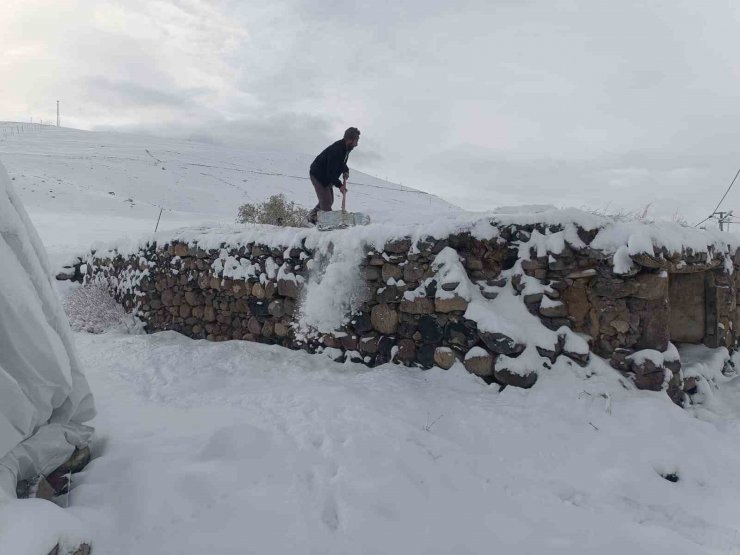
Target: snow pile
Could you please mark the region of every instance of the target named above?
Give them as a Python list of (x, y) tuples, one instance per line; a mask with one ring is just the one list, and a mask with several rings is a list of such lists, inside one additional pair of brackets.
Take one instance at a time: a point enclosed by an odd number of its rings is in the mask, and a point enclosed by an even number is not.
[(18, 198), (13, 190), (4, 168), (0, 167), (0, 258), (2, 265), (0, 276), (0, 500), (14, 499), (16, 480), (52, 471), (68, 459), (76, 446), (85, 446), (90, 439), (93, 430), (85, 425), (95, 414), (93, 399), (73, 345), (67, 320), (54, 288), (44, 249)]
[(75, 286), (71, 292), (64, 297), (63, 303), (64, 309), (69, 319), (70, 327), (75, 331), (82, 331), (92, 333), (100, 333), (119, 328), (133, 332), (141, 329), (140, 323), (136, 321), (135, 317), (127, 313), (124, 309), (110, 294), (107, 287), (101, 283), (92, 282), (82, 286)]
[(345, 249), (341, 248), (334, 248), (331, 253), (320, 252), (309, 264), (311, 267), (304, 297), (302, 300), (297, 330), (304, 335), (314, 330), (321, 333), (331, 332), (340, 328), (348, 319), (361, 300), (363, 282), (359, 270), (361, 260), (364, 254), (363, 249), (353, 248)]

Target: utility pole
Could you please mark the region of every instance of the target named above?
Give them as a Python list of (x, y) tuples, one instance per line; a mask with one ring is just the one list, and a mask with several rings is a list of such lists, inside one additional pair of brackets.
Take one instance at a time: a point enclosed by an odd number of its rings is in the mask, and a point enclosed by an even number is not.
[(56, 126), (59, 127), (60, 125), (60, 117), (59, 104), (59, 100), (57, 100), (57, 122)]
[(729, 231), (729, 227), (733, 213), (732, 211), (726, 212), (722, 211), (718, 211), (713, 214), (718, 216), (719, 227), (720, 231), (725, 231), (724, 224), (727, 224), (727, 231)]

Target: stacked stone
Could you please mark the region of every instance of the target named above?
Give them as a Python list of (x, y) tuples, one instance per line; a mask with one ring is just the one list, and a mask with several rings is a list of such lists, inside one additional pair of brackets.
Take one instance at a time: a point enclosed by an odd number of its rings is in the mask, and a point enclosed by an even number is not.
[[(626, 274), (615, 274), (613, 270), (613, 255), (589, 248), (596, 232), (578, 228), (578, 236), (581, 243), (577, 248), (567, 244), (561, 251), (539, 256), (532, 248), (529, 259), (521, 260), (522, 276), (514, 276), (513, 285), (518, 291), (525, 292), (527, 278), (535, 279), (548, 289), (542, 292), (522, 296), (530, 312), (539, 316), (544, 325), (554, 330), (564, 325), (591, 338), (591, 351), (610, 360), (612, 365), (642, 389), (657, 390), (665, 389), (675, 402), (681, 403), (685, 392), (696, 386), (693, 382), (683, 382), (680, 359), (666, 359), (663, 365), (655, 365), (649, 360), (636, 364), (629, 357), (643, 350), (654, 350), (664, 354), (670, 351), (670, 327), (671, 309), (669, 293), (669, 277), (676, 274), (701, 273), (705, 276), (707, 296), (707, 333), (701, 340), (708, 346), (734, 346), (736, 339), (734, 332), (740, 320), (737, 309), (737, 293), (740, 281), (724, 263), (723, 253), (685, 251), (678, 254), (664, 248), (653, 255), (641, 254), (630, 256), (634, 268)], [(517, 226), (512, 233), (513, 243), (526, 243), (532, 233), (553, 234), (563, 230), (558, 226)], [(734, 269), (740, 268), (740, 254), (733, 259)]]
[[(291, 327), (301, 282), (308, 274), (306, 262), (312, 255), (300, 247), (289, 250), (251, 243), (228, 251), (228, 255), (239, 261), (248, 261), (254, 268), (253, 274), (246, 279), (225, 277), (213, 268), (225, 250), (221, 249), (206, 250), (183, 243), (171, 243), (158, 249), (153, 246), (128, 258), (118, 256), (111, 259), (100, 259), (89, 265), (91, 272), (106, 280), (112, 287), (118, 300), (128, 310), (134, 311), (145, 323), (147, 331), (174, 330), (190, 337), (219, 341), (238, 339), (293, 346)], [(140, 277), (134, 288), (120, 291), (115, 287), (121, 276), (130, 276), (138, 273)], [(284, 267), (287, 274), (300, 277), (293, 279), (279, 279), (274, 269), (270, 278), (267, 266), (269, 258), (274, 267)]]
[[(690, 285), (706, 293), (706, 322), (692, 342), (734, 348), (739, 321), (737, 297), (740, 281), (740, 253), (731, 262), (723, 253), (663, 252), (630, 256), (631, 268), (618, 275), (614, 271), (614, 256), (589, 247), (598, 232), (576, 227), (577, 238), (566, 234), (561, 226), (533, 225), (496, 225), (497, 237), (485, 241), (465, 232), (442, 238), (429, 237), (414, 244), (408, 237), (367, 251), (359, 270), (365, 287), (360, 304), (346, 326), (332, 334), (296, 337), (293, 328), (303, 283), (307, 282), (314, 253), (306, 248), (273, 248), (255, 243), (204, 250), (195, 245), (176, 242), (160, 246), (152, 244), (131, 256), (92, 257), (66, 268), (60, 279), (98, 278), (105, 280), (124, 307), (137, 313), (149, 331), (172, 329), (191, 337), (213, 340), (244, 339), (308, 350), (330, 349), (336, 359), (360, 361), (371, 366), (394, 361), (409, 366), (450, 368), (458, 359), (473, 373), (490, 382), (531, 388), (537, 377), (537, 369), (515, 369), (515, 361), (528, 347), (503, 334), (480, 331), (475, 321), (465, 318), (470, 296), (464, 288), (476, 287), (484, 298), (494, 299), (508, 280), (528, 311), (554, 332), (566, 327), (589, 338), (590, 350), (606, 359), (641, 389), (666, 390), (677, 403), (695, 383), (682, 381), (680, 361), (671, 344), (671, 300), (691, 296)], [(556, 345), (532, 345), (547, 364), (563, 355), (582, 365), (588, 364), (589, 352), (569, 348), (567, 337), (560, 332)], [(441, 279), (432, 265), (439, 254), (449, 246), (459, 255), (461, 271), (455, 279)], [(226, 260), (249, 265), (251, 273), (237, 276), (224, 267)], [(657, 351), (661, 356), (632, 356), (646, 350)], [(679, 276), (690, 274), (697, 276), (686, 282)]]
[[(366, 364), (375, 365), (391, 361), (428, 368), (435, 365), (448, 370), (456, 360), (463, 361), (468, 370), (490, 381), (495, 380), (493, 366), (496, 354), (488, 348), (486, 341), (491, 341), (490, 335), (479, 331), (475, 322), (464, 317), (469, 301), (455, 291), (460, 283), (437, 283), (432, 265), (436, 256), (446, 247), (455, 248), (469, 278), (482, 286), (502, 285), (499, 276), (506, 260), (507, 250), (505, 244), (497, 239), (485, 241), (475, 239), (469, 234), (457, 234), (443, 240), (428, 238), (414, 245), (407, 239), (391, 242), (385, 245), (383, 251), (369, 251), (361, 270), (369, 291), (358, 313), (354, 315), (348, 327), (348, 334), (342, 341), (342, 347), (358, 350)], [(441, 298), (437, 295), (438, 287), (450, 293)], [(409, 296), (405, 293), (420, 290), (424, 293)], [(477, 356), (467, 356), (477, 346)], [(491, 298), (496, 295), (482, 291)]]

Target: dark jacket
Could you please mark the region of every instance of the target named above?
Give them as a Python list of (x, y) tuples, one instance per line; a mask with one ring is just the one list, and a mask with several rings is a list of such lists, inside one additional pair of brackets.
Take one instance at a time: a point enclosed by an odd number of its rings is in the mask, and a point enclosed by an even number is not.
[(352, 149), (347, 149), (346, 142), (342, 139), (329, 146), (317, 156), (310, 167), (310, 174), (314, 176), (321, 184), (328, 187), (332, 185), (340, 188), (342, 184), (339, 178), (342, 173), (348, 171), (347, 160), (349, 153)]

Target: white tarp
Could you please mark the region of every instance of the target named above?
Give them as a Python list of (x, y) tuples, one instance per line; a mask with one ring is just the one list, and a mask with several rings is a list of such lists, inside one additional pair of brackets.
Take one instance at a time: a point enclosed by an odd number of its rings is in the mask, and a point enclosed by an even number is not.
[(82, 447), (89, 442), (93, 429), (83, 424), (95, 416), (93, 399), (75, 351), (68, 322), (54, 288), (51, 273), (44, 248), (18, 197), (13, 189), (4, 167), (0, 163), (0, 500), (15, 497), (16, 480), (51, 471), (66, 461), (76, 447)]

